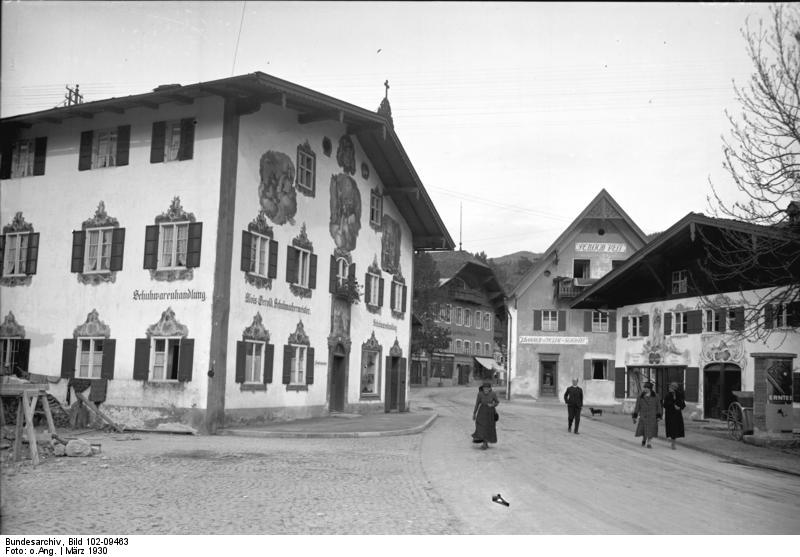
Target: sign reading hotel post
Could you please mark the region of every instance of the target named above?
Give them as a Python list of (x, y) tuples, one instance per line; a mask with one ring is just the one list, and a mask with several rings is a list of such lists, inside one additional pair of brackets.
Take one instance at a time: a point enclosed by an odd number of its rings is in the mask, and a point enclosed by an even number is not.
[(592, 242), (577, 242), (575, 245), (575, 251), (578, 252), (604, 253), (617, 254), (621, 254), (626, 252), (626, 243), (614, 243)]
[(556, 336), (519, 336), (519, 344), (546, 344), (569, 345), (581, 345), (588, 344), (588, 337), (578, 337)]

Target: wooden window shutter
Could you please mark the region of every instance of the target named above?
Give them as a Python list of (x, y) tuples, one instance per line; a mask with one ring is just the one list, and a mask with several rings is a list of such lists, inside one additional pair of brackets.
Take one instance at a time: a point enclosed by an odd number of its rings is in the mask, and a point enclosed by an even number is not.
[(609, 311), (608, 313), (609, 327), (609, 332), (616, 332), (616, 319), (617, 315), (616, 311)]
[(143, 264), (143, 269), (157, 269), (158, 261), (159, 225), (147, 225), (145, 233), (145, 240)]
[(112, 241), (110, 261), (110, 271), (120, 271), (123, 267), (124, 244), (125, 238), (125, 228), (114, 228), (112, 234)]
[(0, 235), (0, 276), (3, 276), (4, 266), (4, 259), (5, 243), (6, 235)]
[(246, 341), (236, 341), (236, 356), (235, 379), (235, 383), (244, 383), (245, 381), (246, 346)]
[(664, 335), (668, 335), (672, 334), (672, 313), (666, 312), (665, 311), (663, 320), (664, 324)]
[(117, 134), (116, 157), (116, 161), (115, 166), (123, 166), (128, 165), (129, 161), (130, 135), (131, 126), (129, 125), (118, 126)]
[(137, 338), (135, 341), (134, 360), (133, 369), (133, 380), (147, 380), (149, 375), (150, 338)]
[(298, 279), (298, 265), (299, 251), (290, 245), (287, 248), (287, 259), (286, 282), (292, 284), (296, 284)]
[(790, 327), (800, 327), (800, 302), (790, 302), (787, 306), (787, 325)]
[(391, 366), (391, 357), (387, 356), (385, 359), (385, 363), (384, 370), (385, 370), (384, 379), (385, 390), (384, 395), (385, 409), (385, 413), (389, 413), (391, 409), (391, 402), (390, 398), (391, 388), (391, 375), (392, 371)]
[(639, 336), (643, 337), (647, 337), (649, 334), (649, 315), (642, 315), (640, 319), (640, 327)]
[(30, 339), (19, 339), (17, 342), (16, 366), (24, 371), (28, 371), (29, 362), (30, 344)]
[(348, 278), (350, 281), (354, 281), (356, 276), (356, 265), (355, 263), (351, 263), (348, 268)]
[(399, 363), (400, 365), (398, 379), (398, 412), (406, 412), (406, 396), (407, 374), (407, 358), (400, 358)]
[(200, 266), (200, 262), (202, 239), (202, 222), (189, 223), (188, 231), (187, 252), (187, 259), (186, 268), (196, 268)]
[(378, 304), (379, 308), (383, 306), (384, 293), (385, 281), (383, 278), (380, 278), (378, 282), (379, 282)]
[(629, 319), (626, 315), (625, 317), (622, 317), (621, 324), (622, 329), (621, 334), (622, 338), (627, 338), (629, 335), (629, 327), (628, 325)]
[(73, 378), (75, 373), (75, 368), (77, 349), (77, 340), (72, 338), (68, 339), (63, 339), (62, 354), (61, 372), (60, 376), (63, 378)]
[(309, 279), (309, 283), (308, 287), (311, 289), (316, 289), (317, 269), (317, 255), (313, 254), (310, 254)]
[(593, 364), (592, 360), (584, 359), (583, 363), (584, 373), (584, 380), (589, 380), (593, 379)]
[(33, 176), (45, 175), (46, 152), (47, 146), (47, 137), (39, 137), (35, 139), (34, 161)]
[(567, 312), (564, 310), (558, 310), (557, 317), (558, 327), (558, 331), (566, 331), (566, 324)]
[(150, 161), (152, 163), (160, 163), (164, 161), (166, 126), (166, 121), (153, 122), (152, 129)]
[(114, 379), (115, 354), (116, 340), (114, 339), (105, 339), (103, 342), (103, 349), (101, 373), (101, 379)]
[(39, 233), (28, 233), (28, 244), (26, 262), (26, 268), (25, 275), (32, 275), (36, 274), (37, 270), (39, 243)]
[(686, 332), (689, 334), (697, 334), (702, 332), (702, 310), (692, 310), (687, 312), (687, 328)]
[(740, 331), (744, 329), (744, 307), (735, 307), (734, 310), (734, 319), (731, 325), (731, 329)]
[(396, 289), (394, 286), (394, 282), (393, 280), (391, 285), (390, 292), (390, 308), (395, 311), (396, 305)]
[(268, 268), (268, 278), (277, 278), (278, 258), (278, 242), (273, 240), (269, 240), (269, 260), (267, 270)]
[(85, 236), (85, 233), (82, 229), (81, 231), (73, 231), (72, 251), (71, 258), (71, 273), (82, 273), (84, 266)]
[(371, 295), (371, 284), (369, 272), (365, 274), (364, 285), (365, 291), (364, 298), (365, 304), (370, 303)]
[(314, 383), (314, 348), (308, 346), (306, 352), (306, 384), (311, 385)]
[(240, 270), (246, 273), (250, 272), (251, 264), (251, 253), (253, 237), (250, 232), (243, 230), (242, 233), (242, 242), (241, 255)]
[(587, 309), (584, 313), (583, 328), (584, 332), (592, 332), (592, 317), (593, 311)]
[(2, 157), (0, 161), (0, 179), (9, 179), (11, 175), (12, 160), (13, 154), (13, 145), (10, 143), (5, 143), (2, 147)]
[(179, 150), (178, 155), (178, 160), (188, 160), (193, 158), (193, 148), (195, 128), (194, 118), (185, 118), (181, 120), (180, 127), (181, 133)]
[(615, 398), (621, 399), (625, 397), (626, 391), (625, 386), (626, 378), (625, 367), (614, 368)]
[(291, 380), (291, 362), (293, 355), (294, 351), (294, 347), (290, 345), (284, 345), (283, 356), (283, 368), (282, 383), (286, 385), (290, 384)]
[(178, 368), (178, 381), (185, 382), (192, 381), (194, 343), (194, 339), (182, 338), (180, 342)]
[(407, 285), (403, 285), (402, 288), (402, 305), (401, 310), (404, 314), (406, 312), (407, 302)]
[(613, 381), (615, 380), (615, 360), (606, 360), (606, 375), (607, 373), (606, 379)]
[(719, 332), (726, 332), (726, 325), (727, 309), (717, 309), (716, 314), (719, 321)]
[(773, 308), (771, 304), (764, 305), (764, 329), (773, 329)]
[(699, 392), (699, 367), (687, 367), (686, 371), (685, 400), (689, 402), (698, 402)]
[(272, 344), (266, 343), (264, 349), (264, 370), (263, 381), (265, 384), (272, 383), (273, 377), (274, 349), (274, 345)]
[(537, 331), (541, 330), (542, 326), (542, 310), (533, 310), (533, 330)]
[(85, 131), (81, 133), (79, 157), (79, 165), (78, 167), (79, 171), (89, 170), (92, 166), (93, 133), (93, 131)]
[(337, 263), (335, 255), (330, 255), (330, 264), (329, 287), (329, 293), (335, 293), (337, 289)]

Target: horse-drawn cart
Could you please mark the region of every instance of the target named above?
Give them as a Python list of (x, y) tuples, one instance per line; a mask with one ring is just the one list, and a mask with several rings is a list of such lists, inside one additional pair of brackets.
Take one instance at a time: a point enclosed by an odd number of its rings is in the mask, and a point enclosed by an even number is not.
[(739, 441), (743, 440), (744, 435), (752, 434), (754, 430), (753, 419), (753, 411), (754, 391), (732, 391), (736, 400), (730, 403), (727, 413), (727, 420), (728, 432), (732, 438)]

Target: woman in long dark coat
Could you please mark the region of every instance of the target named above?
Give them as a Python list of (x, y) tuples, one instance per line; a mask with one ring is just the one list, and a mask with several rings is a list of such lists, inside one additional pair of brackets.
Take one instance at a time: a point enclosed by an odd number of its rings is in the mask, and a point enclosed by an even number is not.
[(676, 439), (684, 437), (685, 433), (682, 411), (686, 405), (682, 394), (677, 383), (674, 382), (669, 384), (669, 391), (662, 402), (664, 410), (666, 437), (670, 439), (672, 450), (676, 449)]
[(479, 390), (476, 401), (473, 413), (473, 418), (476, 426), (475, 431), (472, 435), (474, 443), (482, 443), (481, 449), (488, 449), (488, 443), (496, 443), (497, 439), (495, 413), (495, 407), (500, 403), (497, 395), (492, 389), (491, 382), (484, 382)]
[(637, 426), (635, 436), (642, 437), (642, 446), (647, 446), (647, 448), (652, 448), (650, 440), (658, 435), (658, 422), (661, 418), (661, 406), (655, 393), (652, 389), (652, 383), (646, 382), (643, 386), (643, 390), (641, 394), (637, 399), (632, 417)]

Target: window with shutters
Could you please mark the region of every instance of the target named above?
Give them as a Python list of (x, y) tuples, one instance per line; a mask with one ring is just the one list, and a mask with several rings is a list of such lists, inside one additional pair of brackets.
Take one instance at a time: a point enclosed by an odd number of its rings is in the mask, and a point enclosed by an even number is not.
[(558, 331), (558, 312), (555, 310), (542, 310), (542, 318), (541, 331)]
[(0, 179), (18, 178), (45, 175), (45, 170), (47, 143), (47, 137), (22, 139), (8, 143), (4, 143), (0, 152)]
[(393, 279), (391, 287), (392, 289), (392, 312), (401, 313), (405, 312), (406, 285)]
[(189, 160), (193, 158), (194, 134), (195, 121), (192, 117), (177, 120), (153, 122), (152, 131), (150, 163), (156, 163)]
[(85, 234), (84, 264), (83, 273), (93, 273), (110, 272), (111, 253), (113, 234), (113, 227), (104, 228), (86, 229)]
[(18, 353), (21, 339), (17, 338), (0, 338), (0, 366), (2, 367), (4, 374), (10, 374), (14, 372), (16, 367), (18, 364)]
[(178, 375), (181, 337), (151, 337), (151, 351), (150, 360), (152, 363), (152, 372), (150, 378), (153, 381), (178, 381)]
[(687, 334), (688, 314), (685, 312), (673, 312), (672, 334), (676, 335), (681, 334)]
[(290, 373), (290, 385), (306, 385), (306, 380), (305, 374), (306, 372), (306, 363), (307, 347), (300, 345), (290, 345), (291, 354)]
[(778, 304), (772, 304), (769, 306), (771, 310), (771, 319), (769, 319), (768, 328), (784, 328), (789, 327), (789, 304), (780, 303)]
[(10, 177), (15, 178), (30, 176), (34, 174), (34, 166), (35, 144), (34, 139), (26, 139), (15, 142), (12, 148), (11, 154), (12, 155)]
[(158, 269), (164, 269), (185, 268), (187, 264), (189, 222), (178, 223), (162, 223), (159, 228), (159, 258)]
[(245, 379), (244, 383), (255, 383), (260, 384), (264, 382), (262, 375), (264, 364), (265, 342), (261, 341), (245, 340)]
[(165, 129), (164, 156), (164, 161), (167, 162), (178, 160), (181, 144), (181, 121), (179, 120), (166, 122)]
[(28, 255), (29, 238), (29, 234), (27, 233), (8, 233), (3, 235), (4, 242), (3, 265), (3, 276), (7, 277), (20, 276), (26, 275)]
[(77, 353), (77, 359), (75, 367), (76, 372), (75, 377), (82, 378), (100, 378), (101, 374), (103, 359), (103, 350), (104, 338), (77, 338), (77, 344), (78, 348)]
[(609, 332), (609, 316), (608, 312), (604, 311), (592, 311), (592, 332)]
[(382, 197), (376, 190), (372, 190), (370, 200), (370, 225), (377, 228), (381, 228), (382, 216)]
[(381, 305), (379, 296), (380, 292), (380, 276), (376, 274), (372, 273), (368, 273), (367, 276), (369, 295), (369, 297), (366, 301), (367, 304), (376, 307)]
[(608, 379), (608, 360), (600, 360), (594, 359), (591, 361), (592, 371), (592, 379), (599, 380), (604, 380)]
[(631, 316), (629, 320), (630, 332), (630, 337), (638, 337), (642, 335), (642, 316)]
[(258, 276), (266, 278), (268, 276), (270, 251), (270, 238), (256, 233), (251, 233), (250, 255), (249, 264), (249, 272)]
[(93, 135), (92, 154), (92, 159), (91, 168), (103, 168), (116, 166), (117, 134), (117, 129), (111, 129), (95, 131)]
[(313, 195), (315, 192), (315, 169), (316, 157), (308, 142), (303, 145), (298, 145), (297, 152), (297, 168), (296, 181), (297, 189), (303, 193), (307, 193)]
[(672, 294), (677, 294), (686, 293), (688, 289), (688, 270), (680, 270), (672, 272)]
[(347, 281), (348, 275), (349, 263), (347, 259), (341, 257), (336, 259), (336, 281), (338, 286), (344, 286)]
[(304, 288), (309, 288), (311, 252), (307, 250), (297, 247), (291, 247), (296, 253), (296, 263), (297, 261), (296, 271), (291, 278), (291, 283), (295, 284)]
[(704, 309), (703, 312), (704, 331), (708, 333), (711, 332), (720, 332), (720, 314), (716, 310), (710, 309)]

